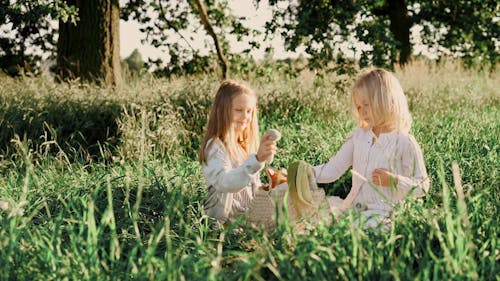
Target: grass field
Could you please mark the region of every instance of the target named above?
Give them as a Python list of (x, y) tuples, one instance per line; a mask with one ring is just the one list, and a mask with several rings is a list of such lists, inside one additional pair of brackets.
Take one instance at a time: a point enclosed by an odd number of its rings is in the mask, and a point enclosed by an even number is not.
[[(398, 209), (395, 222), (389, 232), (366, 231), (351, 227), (353, 216), (329, 225), (323, 225), (306, 235), (297, 234), (284, 222), (272, 234), (246, 227), (242, 221), (224, 230), (213, 229), (201, 211), (206, 190), (196, 154), (207, 115), (218, 81), (210, 76), (182, 77), (168, 80), (149, 77), (129, 78), (125, 87), (118, 92), (78, 83), (56, 84), (45, 78), (9, 78), (0, 75), (0, 280), (499, 280), (500, 247), (499, 243), (500, 161), (500, 74), (465, 70), (456, 63), (433, 65), (418, 62), (395, 72), (406, 91), (414, 121), (412, 131), (422, 148), (428, 172), (432, 181), (430, 194), (421, 202), (410, 200)], [(293, 77), (269, 68), (266, 75), (247, 75), (239, 77), (248, 81), (259, 95), (260, 129), (277, 128), (283, 135), (273, 167), (287, 167), (292, 161), (302, 159), (314, 164), (324, 163), (338, 150), (345, 136), (355, 125), (350, 114), (348, 94), (336, 83), (340, 78), (332, 74), (317, 76), (308, 72)], [(345, 195), (350, 187), (350, 179), (348, 173), (337, 182), (325, 186), (327, 194)], [(243, 234), (237, 234), (236, 228), (243, 228)]]

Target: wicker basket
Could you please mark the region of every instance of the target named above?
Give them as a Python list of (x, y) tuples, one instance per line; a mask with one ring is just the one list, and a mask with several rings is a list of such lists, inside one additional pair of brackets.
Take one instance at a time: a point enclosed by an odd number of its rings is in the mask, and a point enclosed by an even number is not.
[(306, 221), (314, 224), (330, 218), (328, 203), (326, 199), (324, 190), (321, 188), (311, 190), (312, 195), (314, 202), (318, 205), (318, 209), (311, 212), (310, 211), (308, 217), (301, 217), (296, 210), (296, 208), (288, 196), (288, 187), (286, 183), (277, 186), (277, 187), (268, 191), (261, 188), (257, 190), (251, 203), (247, 215), (247, 221), (253, 226), (258, 228), (261, 227), (269, 231), (273, 231), (277, 223), (286, 219), (285, 215), (283, 213), (283, 204), (286, 198), (286, 206), (288, 210), (288, 218), (291, 223), (294, 224), (299, 221)]

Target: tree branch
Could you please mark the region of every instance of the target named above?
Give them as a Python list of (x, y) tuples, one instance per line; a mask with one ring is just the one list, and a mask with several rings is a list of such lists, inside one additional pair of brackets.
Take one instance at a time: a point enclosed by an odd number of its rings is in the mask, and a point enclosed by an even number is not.
[(223, 50), (219, 39), (217, 35), (214, 31), (212, 26), (209, 21), (208, 15), (205, 7), (201, 0), (196, 0), (197, 5), (201, 20), (206, 30), (213, 39), (214, 41), (217, 52), (218, 57), (220, 61), (220, 64), (222, 68), (222, 78), (224, 79), (228, 78), (228, 62), (223, 52)]
[(162, 1), (160, 1), (162, 0), (158, 1), (159, 7), (161, 12), (160, 15), (170, 28), (172, 28), (186, 43), (191, 49), (194, 53), (195, 52), (197, 51), (195, 49), (185, 37), (183, 34), (181, 34), (179, 30), (174, 26), (176, 25), (172, 25), (170, 20), (167, 19), (166, 14), (163, 9)]

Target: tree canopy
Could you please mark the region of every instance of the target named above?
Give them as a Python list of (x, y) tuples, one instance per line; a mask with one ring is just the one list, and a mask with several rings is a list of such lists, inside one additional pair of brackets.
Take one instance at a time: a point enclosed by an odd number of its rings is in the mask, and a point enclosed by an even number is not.
[[(156, 67), (165, 75), (207, 71), (211, 71), (212, 54), (217, 53), (219, 61), (224, 61), (226, 56), (231, 56), (229, 45), (230, 38), (239, 41), (245, 40), (249, 46), (246, 52), (259, 45), (252, 37), (260, 32), (244, 25), (243, 19), (235, 16), (229, 7), (228, 0), (210, 0), (206, 1), (190, 0), (169, 1), (149, 0), (129, 0), (122, 9), (122, 20), (137, 20), (141, 25), (141, 30), (144, 34), (143, 42), (165, 51), (169, 57), (167, 64), (161, 59), (148, 62)], [(201, 52), (200, 45), (204, 48), (210, 50), (208, 55)], [(227, 61), (220, 63), (223, 69)], [(201, 36), (203, 44), (199, 42)], [(206, 18), (203, 9), (199, 8), (205, 8)], [(211, 36), (213, 40), (209, 40)]]
[[(498, 62), (499, 42), (499, 4), (497, 0), (478, 0), (460, 1), (448, 0), (432, 1), (410, 0), (368, 0), (354, 1), (323, 0), (291, 1), (270, 0), (270, 4), (273, 8), (273, 18), (266, 24), (267, 33), (278, 33), (284, 38), (286, 48), (293, 51), (302, 45), (317, 63), (334, 60), (337, 54), (341, 53), (343, 49), (349, 49), (359, 55), (359, 62), (362, 66), (370, 64), (381, 66), (391, 66), (395, 63), (404, 64), (410, 59), (414, 45), (418, 41), (438, 56), (449, 55), (461, 57), (469, 64), (476, 62), (485, 63), (494, 66)], [(367, 48), (359, 48), (363, 44)], [(417, 34), (416, 38), (411, 34)]]
[(57, 29), (49, 23), (52, 20), (60, 20), (64, 22), (71, 22), (75, 23), (78, 18), (76, 7), (67, 5), (63, 0), (39, 0), (35, 1), (31, 0), (18, 1), (0, 0), (0, 32), (0, 63), (0, 67), (6, 72), (11, 75), (16, 75), (21, 68), (31, 72), (37, 72), (38, 63), (44, 54), (48, 58), (55, 58), (55, 37)]
[[(128, 0), (119, 7), (121, 20), (137, 20), (141, 26), (142, 41), (164, 51), (169, 61), (151, 60), (147, 64), (157, 66), (157, 72), (166, 75), (213, 71), (217, 57), (224, 73), (224, 65), (240, 56), (231, 52), (229, 41), (244, 41), (248, 46), (243, 54), (260, 47), (264, 41), (275, 36), (283, 37), (286, 50), (295, 51), (302, 47), (310, 57), (309, 67), (326, 68), (333, 62), (351, 61), (347, 57), (354, 54), (361, 66), (371, 65), (391, 67), (396, 63), (404, 65), (415, 53), (417, 44), (439, 57), (452, 56), (462, 58), (468, 65), (497, 66), (500, 46), (499, 4), (497, 0), (470, 0), (466, 1), (444, 0), (435, 1), (409, 0), (323, 0), (293, 1), (269, 0), (273, 16), (265, 25), (266, 36), (264, 40), (255, 39), (262, 31), (247, 27), (245, 18), (235, 16), (229, 7), (228, 0), (184, 0), (172, 1), (150, 0)], [(57, 52), (55, 39), (60, 31), (50, 22), (59, 21), (65, 27), (67, 22), (78, 25), (78, 21), (86, 22), (89, 14), (81, 14), (76, 5), (80, 1), (48, 0), (0, 0), (0, 68), (14, 76), (22, 68), (35, 72), (42, 55), (55, 58)], [(261, 0), (252, 1), (257, 8)], [(201, 40), (194, 34), (206, 36)], [(74, 44), (92, 44), (81, 41)]]

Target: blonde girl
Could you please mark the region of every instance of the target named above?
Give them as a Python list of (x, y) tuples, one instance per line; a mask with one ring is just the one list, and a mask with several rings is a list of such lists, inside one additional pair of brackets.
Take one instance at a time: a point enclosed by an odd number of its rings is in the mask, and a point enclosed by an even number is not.
[(329, 198), (330, 204), (335, 212), (339, 213), (351, 208), (358, 211), (366, 217), (366, 227), (373, 227), (377, 225), (382, 221), (388, 222), (393, 206), (401, 201), (407, 196), (422, 196), (429, 191), (429, 181), (420, 147), (413, 136), (409, 133), (411, 126), (411, 117), (403, 90), (399, 82), (392, 73), (382, 69), (365, 70), (355, 83), (351, 90), (351, 101), (353, 114), (359, 126), (349, 133), (345, 142), (336, 155), (330, 159), (328, 163), (314, 167), (316, 179), (319, 183), (326, 183), (335, 181), (352, 166), (352, 189), (344, 200), (337, 198)]
[(255, 191), (261, 184), (259, 177), (259, 173), (263, 168), (266, 160), (271, 159), (276, 151), (276, 141), (265, 136), (260, 142), (259, 137), (258, 121), (256, 104), (258, 99), (252, 89), (243, 83), (232, 80), (226, 80), (220, 84), (209, 117), (207, 130), (199, 152), (199, 160), (202, 166), (208, 190), (204, 208), (207, 215), (222, 223), (247, 212)]

